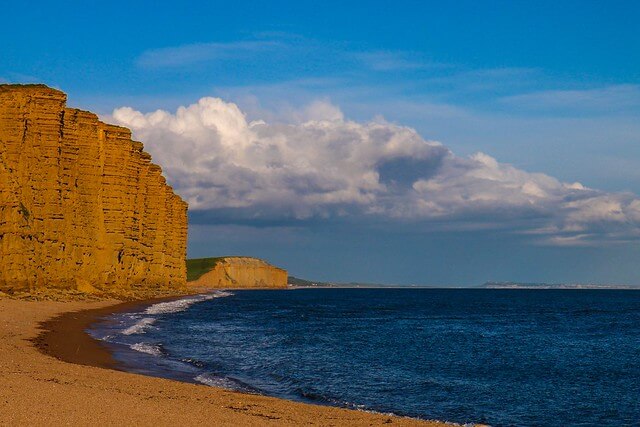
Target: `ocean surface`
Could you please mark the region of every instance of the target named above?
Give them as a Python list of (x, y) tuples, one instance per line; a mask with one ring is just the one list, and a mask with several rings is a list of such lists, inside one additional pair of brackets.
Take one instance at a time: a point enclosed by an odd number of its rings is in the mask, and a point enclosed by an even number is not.
[(125, 370), (295, 400), (461, 423), (484, 423), (496, 426), (640, 426), (640, 291), (590, 290), (391, 289), (301, 289), (276, 291), (225, 291), (158, 304), (128, 313), (115, 314), (94, 326), (89, 333), (109, 344)]

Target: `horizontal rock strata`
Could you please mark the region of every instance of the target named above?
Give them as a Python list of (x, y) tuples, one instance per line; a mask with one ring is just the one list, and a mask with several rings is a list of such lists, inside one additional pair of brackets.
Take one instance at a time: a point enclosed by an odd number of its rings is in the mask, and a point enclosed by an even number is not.
[(131, 140), (131, 133), (128, 129), (103, 123), (92, 113), (66, 107), (66, 94), (42, 85), (0, 85), (0, 291), (10, 292), (36, 290), (43, 287), (72, 288), (88, 291), (95, 289), (108, 292), (145, 287), (180, 287), (186, 282), (187, 206), (166, 183), (159, 166), (155, 165), (141, 143)]
[(287, 288), (287, 283), (288, 275), (286, 270), (273, 266), (262, 260), (256, 258), (246, 257), (226, 257), (217, 259), (211, 270), (204, 274), (198, 279), (188, 283), (198, 286), (214, 288)]

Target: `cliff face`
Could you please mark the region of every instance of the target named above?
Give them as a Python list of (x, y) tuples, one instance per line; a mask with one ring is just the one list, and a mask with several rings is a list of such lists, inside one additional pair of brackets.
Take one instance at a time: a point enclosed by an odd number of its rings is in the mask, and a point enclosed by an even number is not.
[(66, 107), (66, 94), (42, 85), (0, 85), (0, 291), (13, 292), (49, 287), (112, 290), (145, 287), (174, 287), (183, 285), (186, 280), (186, 264), (187, 205), (166, 184), (159, 166), (155, 165), (141, 143), (132, 141), (129, 129), (103, 123), (92, 113)]
[(247, 257), (229, 257), (225, 258), (218, 258), (212, 268), (197, 279), (188, 283), (198, 286), (217, 288), (287, 288), (287, 283), (288, 275), (286, 270), (275, 267), (259, 259)]

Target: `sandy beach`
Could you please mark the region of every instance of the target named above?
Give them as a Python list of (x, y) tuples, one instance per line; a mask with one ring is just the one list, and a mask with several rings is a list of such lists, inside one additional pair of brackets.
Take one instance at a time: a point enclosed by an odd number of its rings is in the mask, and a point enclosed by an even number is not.
[(84, 329), (99, 316), (117, 309), (118, 301), (83, 302), (40, 302), (0, 299), (0, 424), (5, 425), (218, 425), (250, 426), (255, 425), (277, 425), (370, 426), (388, 424), (403, 426), (443, 426), (452, 424), (432, 422), (294, 402), (263, 396), (243, 394), (210, 387), (145, 376), (119, 371), (109, 353), (102, 345), (84, 333)]

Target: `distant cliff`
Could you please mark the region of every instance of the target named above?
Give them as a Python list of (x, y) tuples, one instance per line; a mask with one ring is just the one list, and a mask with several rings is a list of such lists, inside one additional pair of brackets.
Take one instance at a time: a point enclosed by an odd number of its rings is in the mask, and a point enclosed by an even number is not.
[(42, 85), (0, 85), (0, 290), (9, 293), (37, 290), (50, 287), (121, 293), (145, 288), (178, 287), (186, 283), (187, 204), (175, 194), (162, 177), (160, 167), (152, 163), (150, 155), (143, 151), (143, 143), (131, 141), (131, 133), (128, 129), (103, 123), (92, 113), (66, 107), (66, 94)]
[(495, 289), (640, 289), (640, 287), (638, 286), (623, 284), (600, 284), (578, 283), (532, 283), (510, 282), (487, 282), (480, 286), (480, 288)]
[(286, 288), (288, 275), (286, 270), (271, 265), (260, 259), (247, 257), (223, 257), (221, 258), (209, 258), (188, 260), (190, 285), (217, 288)]

